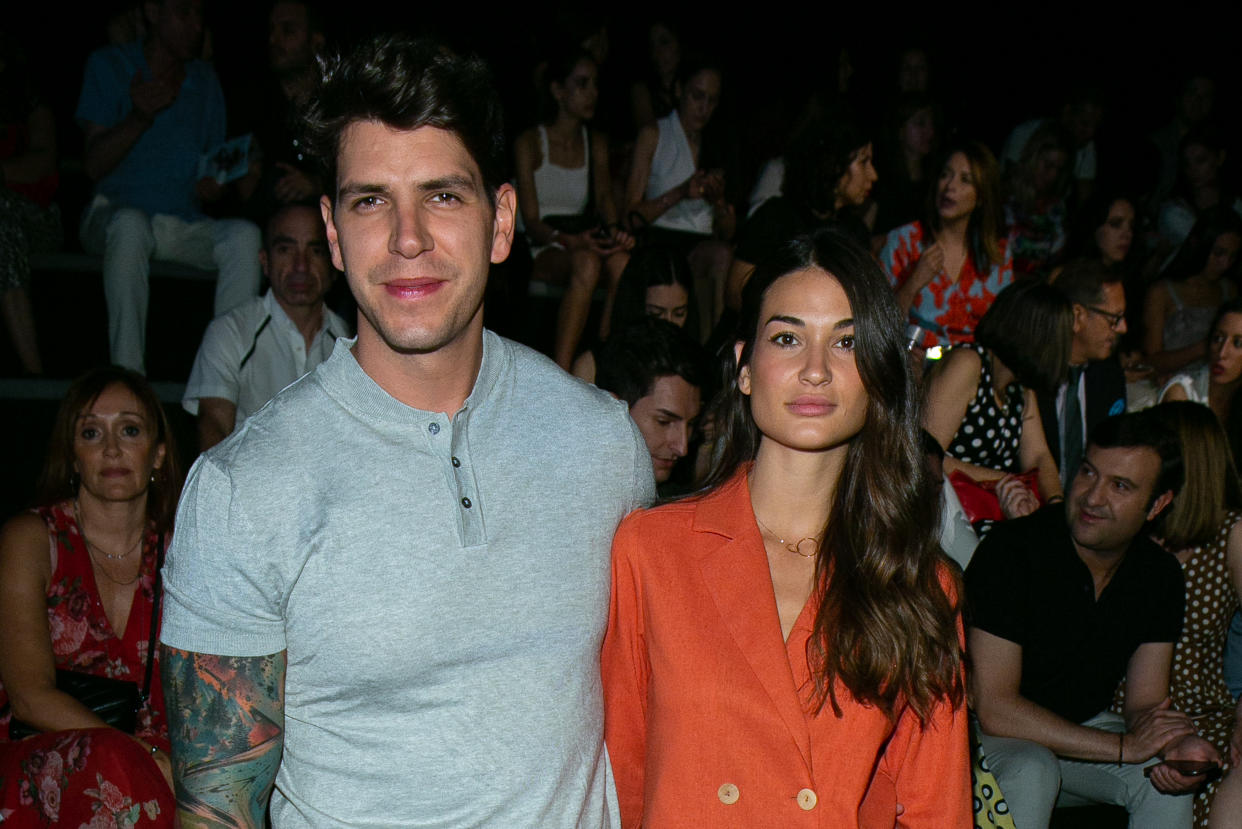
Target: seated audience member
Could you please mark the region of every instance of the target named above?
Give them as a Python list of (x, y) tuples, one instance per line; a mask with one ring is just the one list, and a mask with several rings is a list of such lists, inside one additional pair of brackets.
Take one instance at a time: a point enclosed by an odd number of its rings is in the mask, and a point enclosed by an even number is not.
[(933, 436), (924, 429), (921, 434), (924, 453), (930, 472), (933, 488), (939, 495), (941, 506), (939, 536), (941, 549), (964, 570), (980, 541), (955, 492), (944, 473), (943, 463), (945, 452)]
[(1242, 774), (1237, 771), (1242, 742), (1235, 701), (1224, 679), (1223, 660), (1230, 620), (1238, 609), (1242, 586), (1242, 493), (1223, 429), (1207, 407), (1186, 401), (1159, 405), (1152, 411), (1179, 439), (1183, 460), (1185, 483), (1169, 509), (1158, 519), (1153, 536), (1180, 563), (1186, 587), (1182, 635), (1174, 650), (1169, 694), (1173, 708), (1189, 713), (1198, 733), (1211, 742), (1223, 758), (1229, 758), (1229, 769), (1223, 780), (1211, 776), (1195, 798), (1195, 826), (1203, 829), (1242, 826)]
[(1047, 446), (1060, 471), (1063, 490), (1067, 491), (1080, 463), (1087, 436), (1106, 417), (1126, 411), (1126, 378), (1119, 362), (1114, 356), (1121, 336), (1126, 332), (1126, 312), (1125, 293), (1120, 274), (1097, 261), (1083, 259), (1072, 262), (1062, 269), (1052, 286), (1069, 300), (1072, 312), (1072, 333), (1069, 352), (1068, 375), (1057, 387), (1037, 394), (1041, 422)]
[(656, 483), (662, 485), (667, 483), (677, 462), (688, 453), (693, 427), (698, 416), (707, 380), (706, 357), (701, 347), (682, 329), (661, 320), (647, 320), (634, 325), (613, 335), (600, 349), (596, 385), (625, 402), (649, 449)]
[[(72, 383), (57, 413), (39, 486), (40, 507), (10, 520), (0, 533), (0, 776), (0, 811), (6, 826), (95, 826), (100, 815), (130, 814), (129, 826), (174, 826), (174, 808), (168, 734), (156, 645), (162, 593), (159, 574), (162, 551), (170, 536), (181, 483), (173, 435), (159, 402), (143, 377), (118, 367), (96, 369)], [(109, 719), (64, 688), (85, 683), (88, 694), (109, 680), (127, 690), (115, 696), (110, 688), (94, 699), (124, 699), (128, 722)], [(37, 735), (7, 743), (18, 721)]]
[(1179, 154), (1181, 143), (1187, 134), (1196, 127), (1211, 118), (1214, 109), (1216, 86), (1215, 81), (1208, 75), (1195, 71), (1183, 77), (1178, 93), (1174, 116), (1168, 124), (1150, 135), (1150, 140), (1160, 158), (1160, 173), (1151, 204), (1158, 205), (1168, 196), (1175, 186), (1181, 166)]
[(1220, 306), (1238, 294), (1233, 280), (1242, 247), (1242, 219), (1230, 208), (1213, 208), (1202, 215), (1179, 252), (1165, 272), (1167, 276), (1148, 288), (1144, 309), (1145, 329), (1145, 360), (1158, 371), (1166, 375), (1203, 360), (1205, 343), (1211, 331), (1210, 326)]
[(612, 194), (607, 138), (586, 126), (595, 114), (598, 96), (596, 63), (587, 52), (569, 49), (553, 57), (546, 69), (550, 118), (518, 136), (515, 144), (516, 178), (519, 204), (533, 255), (533, 278), (566, 285), (557, 318), (553, 359), (564, 369), (569, 371), (589, 315), (594, 291), (604, 275), (607, 294), (602, 315), (609, 318), (618, 282), (634, 243), (630, 235), (620, 229)]
[(214, 313), (224, 314), (257, 294), (261, 277), (258, 262), (260, 232), (252, 222), (238, 219), (211, 220), (204, 217), (201, 203), (219, 199), (224, 189), (214, 178), (199, 178), (200, 156), (226, 139), (224, 98), (213, 68), (199, 57), (203, 34), (203, 8), (198, 0), (165, 0), (145, 4), (149, 25), (147, 38), (140, 42), (105, 47), (90, 55), (75, 117), (85, 130), (84, 167), (97, 184), (95, 196), (82, 217), (81, 239), (86, 250), (102, 254), (112, 362), (140, 371), (144, 366), (149, 264), (152, 257), (218, 270)]
[[(651, 244), (634, 250), (617, 286), (617, 296), (604, 329), (605, 342), (611, 332), (624, 330), (649, 318), (659, 319), (692, 332), (698, 330), (692, 320), (696, 321), (696, 311), (693, 301), (693, 280), (685, 260), (675, 251), (663, 245)], [(596, 350), (587, 349), (579, 354), (572, 367), (572, 375), (593, 383), (596, 375)]]
[[(1219, 760), (1215, 748), (1197, 736), (1188, 716), (1169, 707), (1170, 661), (1181, 630), (1184, 584), (1176, 561), (1145, 536), (1144, 527), (1167, 507), (1181, 485), (1181, 464), (1176, 439), (1148, 412), (1110, 417), (1095, 429), (1064, 505), (1050, 505), (1025, 518), (998, 524), (979, 546), (966, 572), (969, 678), (982, 746), (1018, 827), (1046, 827), (1055, 804), (1107, 802), (1126, 807), (1133, 827), (1189, 828), (1194, 799), (1177, 795), (1196, 789), (1203, 778), (1182, 775), (1161, 760)], [(1123, 716), (1107, 711), (1120, 679), (1128, 684)]]
[(1160, 205), (1157, 216), (1154, 262), (1163, 263), (1166, 256), (1180, 246), (1206, 211), (1212, 208), (1230, 209), (1242, 214), (1242, 200), (1231, 186), (1226, 173), (1227, 152), (1230, 146), (1223, 132), (1213, 125), (1204, 123), (1187, 132), (1180, 144), (1179, 174), (1171, 196)]
[(681, 60), (681, 41), (671, 21), (657, 18), (646, 29), (647, 58), (641, 76), (631, 85), (630, 96), (633, 121), (636, 130), (653, 123), (675, 110), (678, 96), (676, 90), (679, 65)]
[(925, 210), (927, 218), (890, 231), (878, 258), (896, 292), (898, 304), (925, 333), (921, 344), (927, 348), (974, 341), (974, 329), (996, 295), (1013, 281), (1013, 269), (1002, 223), (999, 183), (995, 159), (983, 143), (962, 141), (948, 148), (936, 185), (929, 189)]
[(1073, 155), (1066, 165), (1074, 183), (1077, 197), (1082, 200), (1088, 197), (1097, 174), (1095, 135), (1103, 118), (1103, 110), (1098, 91), (1090, 88), (1081, 88), (1074, 91), (1065, 101), (1057, 119), (1035, 119), (1022, 123), (1010, 133), (1002, 153), (1002, 162), (1007, 169), (1020, 164), (1031, 139), (1041, 127), (1055, 126), (1063, 132), (1068, 142), (1067, 148)]
[(726, 287), (726, 305), (733, 310), (740, 308), (742, 289), (757, 263), (769, 256), (784, 242), (822, 226), (838, 222), (866, 245), (869, 230), (852, 211), (864, 205), (877, 178), (873, 162), (873, 143), (852, 113), (841, 106), (806, 118), (785, 157), (786, 172), (780, 196), (766, 200), (742, 227)]
[(1038, 128), (1028, 140), (1017, 164), (1008, 171), (1006, 182), (1005, 222), (1009, 233), (1015, 277), (1046, 277), (1055, 265), (1066, 244), (1068, 234), (1066, 225), (1070, 143), (1068, 138), (1057, 124), (1050, 122)]
[(25, 53), (11, 32), (0, 34), (0, 315), (25, 373), (35, 376), (43, 372), (30, 296), (30, 254), (58, 248), (63, 236), (59, 207), (52, 201), (58, 184), (55, 120), (51, 108), (35, 93)]
[(905, 93), (890, 107), (886, 120), (885, 131), (881, 141), (882, 164), (877, 165), (881, 174), (875, 190), (877, 209), (874, 231), (883, 235), (895, 228), (917, 220), (923, 215), (927, 192), (937, 172), (932, 168), (937, 132), (937, 111), (931, 99), (920, 93)]
[(677, 88), (678, 104), (670, 114), (639, 130), (626, 192), (627, 217), (646, 227), (644, 241), (657, 241), (675, 246), (687, 258), (696, 282), (704, 338), (723, 309), (724, 289), (732, 254), (728, 242), (737, 227), (734, 208), (728, 200), (722, 154), (723, 137), (708, 129), (722, 92), (722, 73), (716, 64), (702, 57), (682, 60)]
[[(1041, 500), (1059, 500), (1063, 491), (1055, 463), (1046, 442), (1037, 404), (1037, 392), (1055, 390), (1065, 376), (1070, 350), (1072, 315), (1069, 302), (1052, 287), (1029, 281), (1010, 286), (1000, 293), (980, 322), (974, 344), (953, 348), (930, 373), (924, 426), (946, 450), (945, 471), (951, 474), (958, 470), (977, 482), (1000, 481), (996, 489), (1002, 512), (1010, 518), (1033, 512)], [(1036, 469), (1038, 493), (1034, 493), (1014, 475)]]
[(254, 191), (246, 201), (246, 214), (262, 223), (282, 205), (316, 200), (322, 193), (322, 182), (299, 135), (298, 122), (317, 85), (316, 59), (325, 44), (322, 17), (316, 5), (308, 0), (275, 0), (268, 15), (268, 65), (270, 70), (260, 83), (239, 91), (245, 95), (238, 133), (251, 133), (257, 146), (251, 149), (261, 162), (261, 170)]
[(268, 223), (266, 243), (258, 258), (271, 286), (269, 292), (210, 322), (191, 371), (182, 404), (187, 411), (198, 416), (199, 450), (204, 451), (227, 437), (237, 425), (286, 387), (330, 356), (337, 337), (348, 336), (351, 328), (325, 305), (324, 298), (336, 275), (329, 258), (324, 224), (317, 206), (293, 205), (279, 209)]

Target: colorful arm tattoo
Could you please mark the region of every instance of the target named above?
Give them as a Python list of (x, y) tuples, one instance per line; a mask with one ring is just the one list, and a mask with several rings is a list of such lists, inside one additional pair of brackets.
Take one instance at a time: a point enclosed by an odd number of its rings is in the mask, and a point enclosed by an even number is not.
[(162, 646), (161, 669), (167, 708), (178, 814), (182, 827), (232, 827), (262, 829), (283, 748), (285, 652), (259, 657), (232, 657), (195, 653)]

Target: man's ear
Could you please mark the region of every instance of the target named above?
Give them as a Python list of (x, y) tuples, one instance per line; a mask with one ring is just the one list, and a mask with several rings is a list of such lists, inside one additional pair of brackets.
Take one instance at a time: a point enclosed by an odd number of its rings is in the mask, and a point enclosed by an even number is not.
[(270, 279), (269, 268), (269, 263), (266, 246), (259, 251), (259, 260), (261, 267), (262, 274), (266, 277)]
[(1079, 333), (1085, 325), (1087, 316), (1089, 312), (1085, 307), (1075, 302), (1072, 306), (1072, 332), (1075, 334)]
[(1149, 509), (1147, 516), (1147, 521), (1152, 521), (1171, 504), (1174, 496), (1173, 491), (1169, 490), (1163, 493), (1156, 498)]
[(334, 220), (333, 203), (327, 194), (321, 196), (320, 205), (333, 266), (340, 272), (345, 270), (339, 243), (338, 233)]
[(509, 254), (515, 231), (516, 207), (516, 194), (512, 185), (506, 182), (497, 191), (495, 197), (495, 209), (493, 238), (490, 259), (491, 263), (499, 263), (505, 261)]

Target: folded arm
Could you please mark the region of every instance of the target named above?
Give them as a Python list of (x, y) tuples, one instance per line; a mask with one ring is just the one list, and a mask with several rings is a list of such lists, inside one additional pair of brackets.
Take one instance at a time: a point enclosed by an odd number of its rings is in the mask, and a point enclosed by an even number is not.
[(161, 666), (168, 712), (178, 815), (182, 827), (264, 827), (267, 806), (280, 763), (283, 745), (285, 652), (260, 657), (234, 657), (195, 653), (163, 646)]

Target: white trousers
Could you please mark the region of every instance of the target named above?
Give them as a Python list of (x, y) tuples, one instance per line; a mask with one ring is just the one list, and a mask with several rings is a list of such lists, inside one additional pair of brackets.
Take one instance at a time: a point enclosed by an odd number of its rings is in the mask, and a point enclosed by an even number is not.
[(215, 317), (227, 312), (257, 295), (262, 277), (258, 256), (261, 245), (261, 232), (254, 223), (241, 219), (187, 221), (164, 213), (151, 216), (142, 210), (114, 205), (102, 196), (97, 196), (83, 215), (80, 240), (87, 251), (103, 255), (103, 279), (107, 309), (111, 362), (144, 372), (146, 322), (149, 298), (149, 272), (151, 259), (166, 260), (218, 271), (214, 307)]

